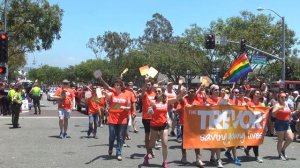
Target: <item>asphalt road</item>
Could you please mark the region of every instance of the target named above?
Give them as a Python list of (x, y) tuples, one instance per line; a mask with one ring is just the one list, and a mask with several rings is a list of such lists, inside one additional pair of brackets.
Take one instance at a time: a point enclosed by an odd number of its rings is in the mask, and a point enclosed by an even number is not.
[[(138, 125), (141, 130), (137, 133), (130, 132), (131, 140), (125, 142), (131, 147), (123, 148), (123, 161), (119, 161), (114, 157), (107, 156), (108, 144), (108, 128), (106, 125), (98, 130), (99, 139), (87, 138), (86, 133), (88, 125), (88, 121), (87, 116), (81, 113), (74, 111), (70, 120), (69, 127), (69, 138), (63, 139), (58, 138), (59, 131), (56, 107), (53, 103), (43, 100), (42, 115), (33, 115), (33, 111), (21, 114), (20, 123), (23, 128), (17, 129), (10, 129), (11, 125), (11, 118), (0, 116), (0, 130), (1, 134), (0, 141), (0, 168), (82, 168), (97, 167), (101, 168), (108, 167), (126, 168), (139, 167), (161, 167), (162, 160), (161, 150), (154, 150), (156, 154), (156, 158), (150, 160), (150, 165), (146, 166), (142, 165), (145, 152), (144, 145), (144, 134), (140, 116), (138, 118)], [(238, 154), (242, 161), (242, 167), (248, 168), (253, 167), (258, 167), (265, 168), (270, 167), (274, 168), (291, 167), (298, 167), (300, 164), (300, 157), (299, 153), (300, 147), (300, 143), (295, 142), (290, 145), (286, 152), (290, 159), (289, 161), (282, 161), (277, 159), (276, 144), (276, 137), (266, 137), (264, 143), (260, 148), (260, 155), (264, 160), (263, 164), (255, 162), (253, 157), (246, 157), (243, 151), (239, 149)], [(173, 137), (169, 137), (169, 150), (168, 159), (170, 167), (195, 167), (195, 155), (193, 150), (188, 150), (188, 160), (190, 164), (184, 165), (180, 163), (181, 155), (180, 144)], [(206, 167), (215, 167), (208, 162), (210, 155), (209, 150), (201, 150), (202, 157), (206, 164)], [(223, 151), (221, 155), (224, 163), (224, 167), (238, 167), (225, 158)], [(251, 150), (250, 154), (254, 155)]]

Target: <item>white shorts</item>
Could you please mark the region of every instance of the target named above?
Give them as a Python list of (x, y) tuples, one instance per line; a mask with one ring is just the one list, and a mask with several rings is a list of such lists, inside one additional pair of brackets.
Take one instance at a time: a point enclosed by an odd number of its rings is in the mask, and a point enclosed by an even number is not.
[(71, 110), (67, 110), (60, 108), (58, 110), (58, 115), (60, 119), (66, 118), (70, 118), (71, 112)]

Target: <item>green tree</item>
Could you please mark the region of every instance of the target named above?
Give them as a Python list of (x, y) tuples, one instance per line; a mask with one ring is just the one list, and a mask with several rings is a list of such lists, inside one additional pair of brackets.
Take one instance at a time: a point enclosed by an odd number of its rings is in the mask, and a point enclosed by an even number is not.
[(93, 52), (96, 56), (96, 58), (99, 58), (103, 51), (106, 53), (106, 57), (111, 61), (115, 61), (122, 57), (129, 48), (132, 43), (132, 39), (130, 37), (129, 33), (120, 33), (108, 31), (106, 32), (105, 32), (103, 36), (99, 35), (96, 39), (94, 38), (90, 38), (88, 44), (87, 42), (87, 47), (89, 47)]
[(25, 53), (31, 52), (50, 49), (55, 39), (60, 39), (60, 34), (62, 23), (61, 23), (63, 12), (58, 5), (50, 5), (47, 0), (38, 0), (34, 1), (30, 0), (8, 0), (7, 21), (7, 31), (9, 35), (9, 61), (10, 73), (26, 64)]
[(140, 42), (141, 44), (152, 43), (164, 42), (168, 42), (172, 41), (173, 28), (171, 24), (165, 17), (158, 13), (156, 13), (152, 15), (152, 20), (146, 22), (146, 28), (144, 31), (144, 35), (140, 38)]
[[(254, 15), (253, 13), (246, 11), (242, 11), (240, 16), (236, 16), (228, 18), (225, 20), (219, 19), (211, 23), (210, 31), (215, 32), (216, 35), (225, 36), (230, 40), (239, 42), (243, 38), (247, 40), (247, 44), (273, 54), (276, 55), (280, 55), (281, 51), (281, 23), (277, 22), (273, 25), (274, 18), (270, 15), (266, 15), (262, 14), (258, 15)], [(217, 45), (214, 55), (225, 58), (231, 61), (224, 61), (224, 62), (228, 68), (231, 63), (240, 53), (240, 45), (231, 43), (224, 47)], [(274, 77), (270, 80), (280, 79), (280, 69), (283, 67), (279, 66), (278, 61), (268, 57), (268, 62), (267, 66), (260, 68), (255, 72), (268, 77)], [(292, 50), (293, 46), (297, 43), (298, 40), (295, 36), (295, 32), (287, 28), (286, 29), (286, 56), (288, 57), (297, 54), (297, 50)], [(247, 55), (250, 61), (252, 56), (256, 54), (263, 55), (253, 50), (247, 49)], [(272, 71), (268, 71), (264, 68), (269, 66), (273, 67), (277, 71), (272, 74), (268, 74)], [(221, 74), (224, 75), (225, 71)]]

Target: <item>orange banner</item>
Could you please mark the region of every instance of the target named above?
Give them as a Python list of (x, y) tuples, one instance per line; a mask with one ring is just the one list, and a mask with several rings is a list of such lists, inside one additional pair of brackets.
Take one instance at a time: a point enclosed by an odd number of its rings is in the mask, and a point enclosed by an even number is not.
[(220, 148), (236, 146), (253, 146), (262, 144), (264, 139), (264, 131), (266, 123), (268, 117), (269, 109), (265, 107), (255, 107), (233, 106), (194, 106), (192, 107), (186, 107), (184, 114), (183, 144), (183, 148), (187, 149), (204, 148)]

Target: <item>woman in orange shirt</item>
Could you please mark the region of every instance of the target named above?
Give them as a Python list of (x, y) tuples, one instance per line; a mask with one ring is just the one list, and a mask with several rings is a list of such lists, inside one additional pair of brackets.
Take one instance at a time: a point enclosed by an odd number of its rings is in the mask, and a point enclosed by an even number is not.
[[(290, 107), (289, 109), (288, 103), (285, 102), (286, 98), (286, 94), (284, 93), (279, 93), (277, 98), (278, 102), (274, 105), (274, 107), (272, 111), (272, 114), (275, 118), (275, 128), (277, 135), (278, 139), (277, 144), (277, 150), (279, 155), (279, 159), (284, 160), (284, 161), (288, 159), (285, 153), (286, 148), (289, 146), (293, 139), (293, 134), (290, 128), (289, 121), (292, 113)], [(282, 142), (285, 141), (284, 143)]]
[[(222, 99), (220, 96), (220, 89), (218, 85), (213, 84), (210, 88), (210, 97), (209, 95), (206, 101), (206, 105), (218, 105)], [(220, 168), (223, 167), (222, 161), (220, 156), (221, 150), (220, 148), (214, 148), (216, 149), (211, 149), (211, 155), (210, 162), (211, 162), (216, 165)], [(215, 160), (215, 155), (217, 156), (217, 160)]]
[(117, 140), (116, 153), (117, 158), (120, 162), (122, 159), (122, 148), (124, 143), (124, 139), (123, 135), (126, 133), (128, 120), (128, 116), (130, 108), (130, 103), (128, 95), (123, 91), (123, 82), (121, 79), (117, 79), (114, 83), (114, 87), (113, 88), (108, 85), (103, 79), (102, 77), (99, 77), (100, 81), (110, 92), (111, 93), (105, 93), (107, 98), (109, 102), (109, 113), (108, 117), (109, 133), (109, 148), (108, 153), (111, 157), (113, 150), (115, 138)]
[[(263, 103), (260, 101), (261, 93), (258, 89), (255, 89), (251, 91), (249, 96), (251, 100), (247, 102), (247, 106), (254, 107), (265, 107), (264, 103)], [(248, 156), (249, 156), (249, 152), (252, 147), (253, 149), (253, 153), (254, 151), (255, 157), (257, 162), (262, 163), (263, 161), (259, 156), (259, 146), (248, 146), (248, 147), (244, 149), (245, 154)]]
[[(181, 127), (182, 131), (182, 137), (183, 135), (183, 129), (184, 131), (183, 122), (184, 121), (183, 118), (184, 114), (183, 113), (187, 111), (184, 111), (184, 107), (192, 106), (197, 105), (204, 105), (204, 103), (203, 99), (198, 99), (196, 94), (195, 89), (191, 88), (190, 88), (187, 93), (187, 96), (180, 100), (180, 104), (178, 105), (180, 109), (178, 109), (180, 120)], [(200, 153), (200, 149), (195, 149), (196, 161), (196, 166), (199, 167), (204, 167), (205, 164), (202, 162)], [(182, 153), (182, 157), (181, 162), (185, 164), (188, 163), (187, 158), (186, 148), (185, 150), (183, 147), (183, 140), (181, 146)]]
[[(169, 168), (167, 161), (168, 147), (167, 143), (168, 141), (168, 131), (169, 125), (167, 121), (168, 105), (169, 105), (176, 102), (181, 95), (181, 94), (176, 97), (177, 98), (169, 99), (167, 98), (162, 89), (163, 88), (157, 87), (156, 90), (156, 95), (153, 101), (151, 101), (150, 105), (153, 110), (152, 118), (150, 122), (150, 137), (149, 148), (151, 148), (146, 151), (148, 151), (144, 158), (144, 164), (149, 164), (149, 158), (150, 158), (152, 154), (150, 153), (154, 147), (157, 139), (159, 135), (160, 135), (162, 146), (163, 164), (162, 164), (164, 168)], [(151, 114), (151, 110), (149, 110), (150, 112)]]

